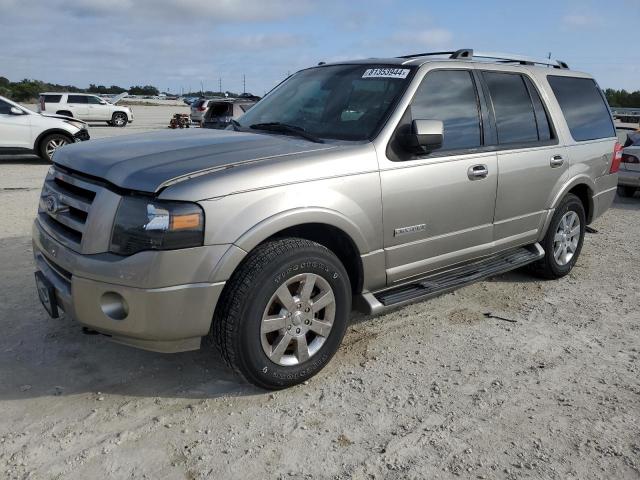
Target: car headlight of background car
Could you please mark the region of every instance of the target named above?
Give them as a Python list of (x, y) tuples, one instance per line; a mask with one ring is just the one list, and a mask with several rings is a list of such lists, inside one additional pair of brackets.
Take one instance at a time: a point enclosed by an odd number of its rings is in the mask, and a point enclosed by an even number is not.
[(141, 197), (129, 196), (121, 199), (117, 212), (111, 238), (110, 252), (122, 255), (129, 255), (146, 250), (167, 250), (202, 246), (204, 241), (204, 213), (200, 206), (194, 203), (156, 200)]

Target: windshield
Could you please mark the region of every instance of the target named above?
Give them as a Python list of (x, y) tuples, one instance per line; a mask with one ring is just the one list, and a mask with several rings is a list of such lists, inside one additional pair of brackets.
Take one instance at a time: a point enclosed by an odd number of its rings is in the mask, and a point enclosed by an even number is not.
[(316, 137), (346, 140), (370, 140), (382, 125), (394, 105), (404, 91), (413, 71), (411, 68), (374, 65), (338, 65), (308, 69), (297, 73), (275, 89), (238, 120), (239, 126), (246, 127), (277, 123), (296, 127)]

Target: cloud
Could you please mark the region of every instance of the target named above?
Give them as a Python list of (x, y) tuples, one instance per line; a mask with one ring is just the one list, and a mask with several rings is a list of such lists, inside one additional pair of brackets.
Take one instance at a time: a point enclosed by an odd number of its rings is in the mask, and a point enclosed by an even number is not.
[(390, 42), (414, 48), (419, 47), (426, 47), (430, 48), (447, 46), (451, 45), (453, 38), (453, 34), (448, 30), (441, 28), (433, 28), (414, 32), (400, 32), (393, 35), (389, 38)]
[(583, 28), (588, 27), (599, 26), (601, 22), (600, 18), (594, 15), (586, 13), (570, 13), (572, 14), (565, 15), (562, 20), (565, 25), (571, 28)]

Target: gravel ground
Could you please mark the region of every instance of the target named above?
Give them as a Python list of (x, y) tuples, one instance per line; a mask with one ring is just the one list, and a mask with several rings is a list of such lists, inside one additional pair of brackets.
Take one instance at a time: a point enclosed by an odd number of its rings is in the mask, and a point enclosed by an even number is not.
[[(238, 381), (211, 351), (166, 355), (143, 352), (80, 333), (80, 328), (68, 319), (48, 320), (35, 295), (29, 231), (46, 165), (32, 159), (0, 159), (0, 199), (4, 208), (0, 223), (0, 263), (4, 275), (0, 291), (0, 464), (0, 478), (187, 478), (390, 478), (494, 478), (605, 479), (640, 478), (640, 288), (640, 199), (618, 199), (611, 210), (593, 225), (599, 232), (588, 235), (575, 271), (560, 281), (538, 281), (521, 272), (506, 274), (441, 297), (373, 318), (355, 315), (343, 345), (329, 366), (306, 385), (268, 394)], [(92, 128), (92, 136), (164, 127), (174, 109), (136, 107), (135, 129)], [(514, 322), (484, 317), (489, 311)], [(138, 122), (146, 112), (150, 122)]]

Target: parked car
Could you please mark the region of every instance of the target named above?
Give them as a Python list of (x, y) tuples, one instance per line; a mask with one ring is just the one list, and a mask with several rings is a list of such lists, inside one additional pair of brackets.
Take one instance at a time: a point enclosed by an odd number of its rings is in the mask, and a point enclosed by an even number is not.
[(89, 122), (98, 122), (103, 121), (112, 126), (119, 127), (124, 127), (129, 123), (133, 122), (133, 113), (129, 107), (114, 104), (127, 94), (122, 94), (115, 97), (112, 104), (96, 95), (80, 93), (66, 93), (48, 92), (40, 94), (38, 111), (41, 113), (52, 113), (69, 117), (77, 118)]
[(20, 105), (0, 95), (0, 154), (35, 154), (50, 162), (54, 152), (66, 144), (88, 140), (89, 136), (86, 123), (82, 121), (59, 116), (42, 115)]
[[(155, 351), (174, 352), (200, 348), (202, 337), (211, 338), (227, 363), (247, 381), (272, 390), (307, 381), (327, 364), (341, 344), (353, 306), (373, 315), (523, 266), (546, 279), (560, 278), (571, 272), (581, 252), (586, 227), (607, 210), (615, 197), (621, 152), (605, 97), (591, 75), (570, 70), (565, 63), (519, 57), (474, 54), (473, 50), (459, 50), (446, 57), (426, 54), (325, 64), (300, 71), (280, 84), (227, 130), (192, 129), (134, 135), (67, 147), (58, 153), (43, 185), (41, 206), (32, 231), (40, 300), (54, 318), (60, 309), (87, 328), (121, 343)], [(75, 204), (67, 203), (71, 191)]]
[(206, 112), (202, 120), (202, 128), (223, 129), (231, 125), (232, 120), (236, 120), (256, 104), (259, 99), (253, 98), (249, 99), (241, 98), (235, 99), (214, 101), (210, 101)]
[(204, 115), (207, 110), (212, 99), (207, 99), (201, 98), (194, 101), (190, 104), (190, 118), (193, 123), (202, 123)]
[(640, 188), (640, 131), (628, 133), (627, 140), (624, 145), (621, 161), (618, 179), (618, 193), (624, 197), (632, 197)]

